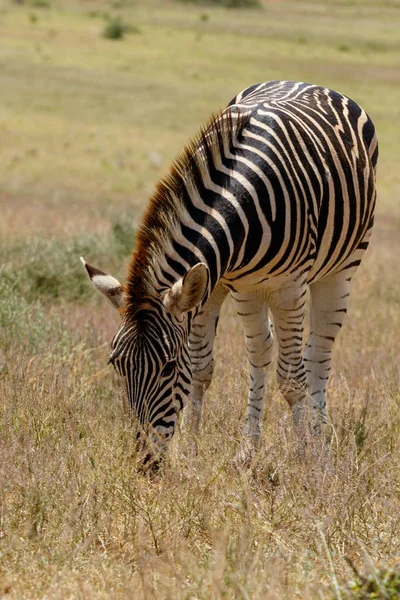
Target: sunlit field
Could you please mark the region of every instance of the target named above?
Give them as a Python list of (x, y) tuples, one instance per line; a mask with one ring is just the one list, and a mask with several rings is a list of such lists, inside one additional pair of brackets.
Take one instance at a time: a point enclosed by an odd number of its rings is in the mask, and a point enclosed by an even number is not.
[[(265, 1), (260, 9), (236, 10), (163, 0), (106, 2), (54, 0), (0, 1), (0, 599), (111, 599), (158, 600), (203, 599), (284, 600), (400, 598), (400, 134), (400, 4), (399, 0)], [(332, 438), (331, 459), (320, 459), (312, 449), (300, 453), (288, 408), (278, 393), (273, 370), (269, 373), (262, 444), (251, 469), (239, 469), (234, 460), (245, 412), (248, 376), (241, 327), (229, 302), (224, 306), (216, 346), (217, 368), (205, 402), (197, 455), (185, 432), (177, 432), (161, 476), (151, 479), (135, 471), (133, 435), (117, 378), (107, 364), (110, 341), (118, 324), (117, 314), (92, 290), (78, 257), (123, 279), (141, 212), (158, 179), (167, 172), (171, 161), (210, 114), (222, 109), (238, 91), (253, 83), (274, 79), (296, 79), (334, 88), (358, 101), (375, 121), (380, 145), (377, 218), (371, 245), (354, 280), (349, 314), (336, 346), (329, 390), (329, 413)], [(129, 29), (122, 39), (107, 39), (102, 32), (116, 17)]]

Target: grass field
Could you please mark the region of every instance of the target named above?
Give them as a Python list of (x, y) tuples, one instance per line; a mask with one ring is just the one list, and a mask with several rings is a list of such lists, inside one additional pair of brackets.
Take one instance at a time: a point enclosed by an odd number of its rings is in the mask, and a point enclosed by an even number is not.
[[(26, 0), (22, 3), (0, 0), (0, 597), (12, 599), (239, 599), (248, 600), (400, 598), (400, 396), (399, 389), (400, 317), (399, 257), (400, 253), (400, 2), (396, 0), (264, 2), (261, 10), (228, 10), (160, 0), (125, 2)], [(371, 247), (355, 278), (348, 319), (336, 345), (328, 406), (333, 430), (332, 470), (312, 456), (298, 456), (288, 408), (278, 394), (273, 371), (269, 374), (263, 441), (254, 470), (240, 472), (233, 463), (244, 415), (247, 375), (241, 328), (228, 302), (224, 310), (216, 346), (217, 366), (214, 381), (207, 395), (197, 457), (182, 433), (173, 442), (163, 477), (151, 481), (135, 472), (132, 434), (123, 409), (123, 394), (107, 362), (109, 343), (118, 323), (112, 309), (93, 293), (79, 262), (80, 256), (123, 279), (134, 230), (144, 204), (171, 161), (210, 113), (218, 111), (240, 90), (253, 83), (272, 79), (296, 79), (333, 87), (357, 100), (374, 119), (380, 143), (378, 215)], [(133, 28), (121, 41), (101, 36), (108, 19), (117, 16)]]

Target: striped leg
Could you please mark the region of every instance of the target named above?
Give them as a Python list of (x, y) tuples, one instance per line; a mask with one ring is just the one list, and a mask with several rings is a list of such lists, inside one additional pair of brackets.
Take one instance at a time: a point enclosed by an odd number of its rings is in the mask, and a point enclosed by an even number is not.
[(217, 285), (207, 302), (201, 311), (196, 317), (192, 325), (189, 340), (189, 345), (192, 368), (192, 389), (189, 402), (184, 412), (183, 421), (183, 427), (186, 428), (190, 427), (194, 436), (198, 433), (201, 415), (202, 403), (204, 394), (211, 382), (214, 368), (213, 347), (218, 321), (220, 309), (226, 297), (228, 291), (223, 285)]
[(248, 460), (251, 456), (252, 451), (256, 448), (261, 433), (260, 426), (263, 412), (265, 385), (265, 369), (270, 365), (272, 356), (273, 339), (270, 329), (264, 296), (252, 294), (241, 294), (233, 292), (232, 295), (237, 313), (241, 318), (244, 327), (246, 352), (250, 368), (250, 379), (246, 419), (244, 429), (244, 440), (239, 453), (239, 457), (242, 462)]
[(278, 344), (277, 379), (281, 392), (292, 409), (295, 426), (298, 425), (307, 406), (307, 379), (302, 354), (303, 335), (307, 285), (304, 278), (301, 282), (294, 282), (290, 285), (268, 294), (268, 299), (274, 318), (275, 331)]
[(330, 374), (331, 356), (335, 339), (343, 323), (348, 307), (350, 288), (351, 270), (344, 270), (339, 273), (330, 275), (310, 285), (310, 334), (304, 355), (310, 396), (310, 403), (313, 427), (316, 432), (320, 432), (321, 426), (327, 424), (326, 405), (326, 388)]

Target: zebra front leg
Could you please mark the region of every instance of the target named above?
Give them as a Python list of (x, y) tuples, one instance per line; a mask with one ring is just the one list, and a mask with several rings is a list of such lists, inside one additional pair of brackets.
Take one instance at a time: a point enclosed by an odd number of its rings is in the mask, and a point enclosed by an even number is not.
[(183, 428), (187, 429), (190, 428), (192, 435), (197, 436), (199, 429), (204, 394), (211, 382), (214, 368), (213, 346), (216, 333), (220, 309), (227, 295), (228, 291), (221, 283), (216, 287), (202, 310), (196, 316), (191, 329), (189, 340), (189, 345), (192, 368), (192, 388), (190, 398), (183, 416)]
[(343, 323), (348, 307), (350, 288), (350, 272), (346, 270), (337, 274), (331, 275), (310, 285), (310, 333), (304, 356), (310, 399), (310, 407), (313, 430), (317, 433), (321, 433), (321, 426), (327, 425), (326, 400), (326, 388), (329, 380), (332, 351), (335, 339)]
[(241, 294), (233, 292), (232, 295), (237, 313), (241, 318), (244, 328), (246, 353), (250, 368), (250, 378), (246, 418), (243, 433), (243, 439), (238, 454), (238, 458), (241, 463), (245, 463), (250, 460), (258, 444), (261, 433), (261, 425), (264, 405), (266, 368), (270, 365), (272, 357), (273, 338), (270, 330), (268, 317), (264, 297), (256, 294)]

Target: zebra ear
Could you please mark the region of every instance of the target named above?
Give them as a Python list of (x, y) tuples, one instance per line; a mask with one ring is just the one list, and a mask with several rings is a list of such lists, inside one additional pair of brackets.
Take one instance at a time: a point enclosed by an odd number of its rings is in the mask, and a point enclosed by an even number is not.
[(209, 276), (209, 271), (207, 266), (203, 263), (198, 263), (187, 272), (184, 277), (176, 282), (165, 294), (163, 300), (164, 306), (175, 315), (179, 317), (184, 313), (193, 309), (199, 305), (203, 298), (208, 286)]
[(86, 270), (92, 282), (96, 289), (106, 296), (111, 303), (115, 308), (119, 309), (124, 305), (123, 289), (122, 285), (117, 279), (90, 265), (80, 256), (80, 259)]

